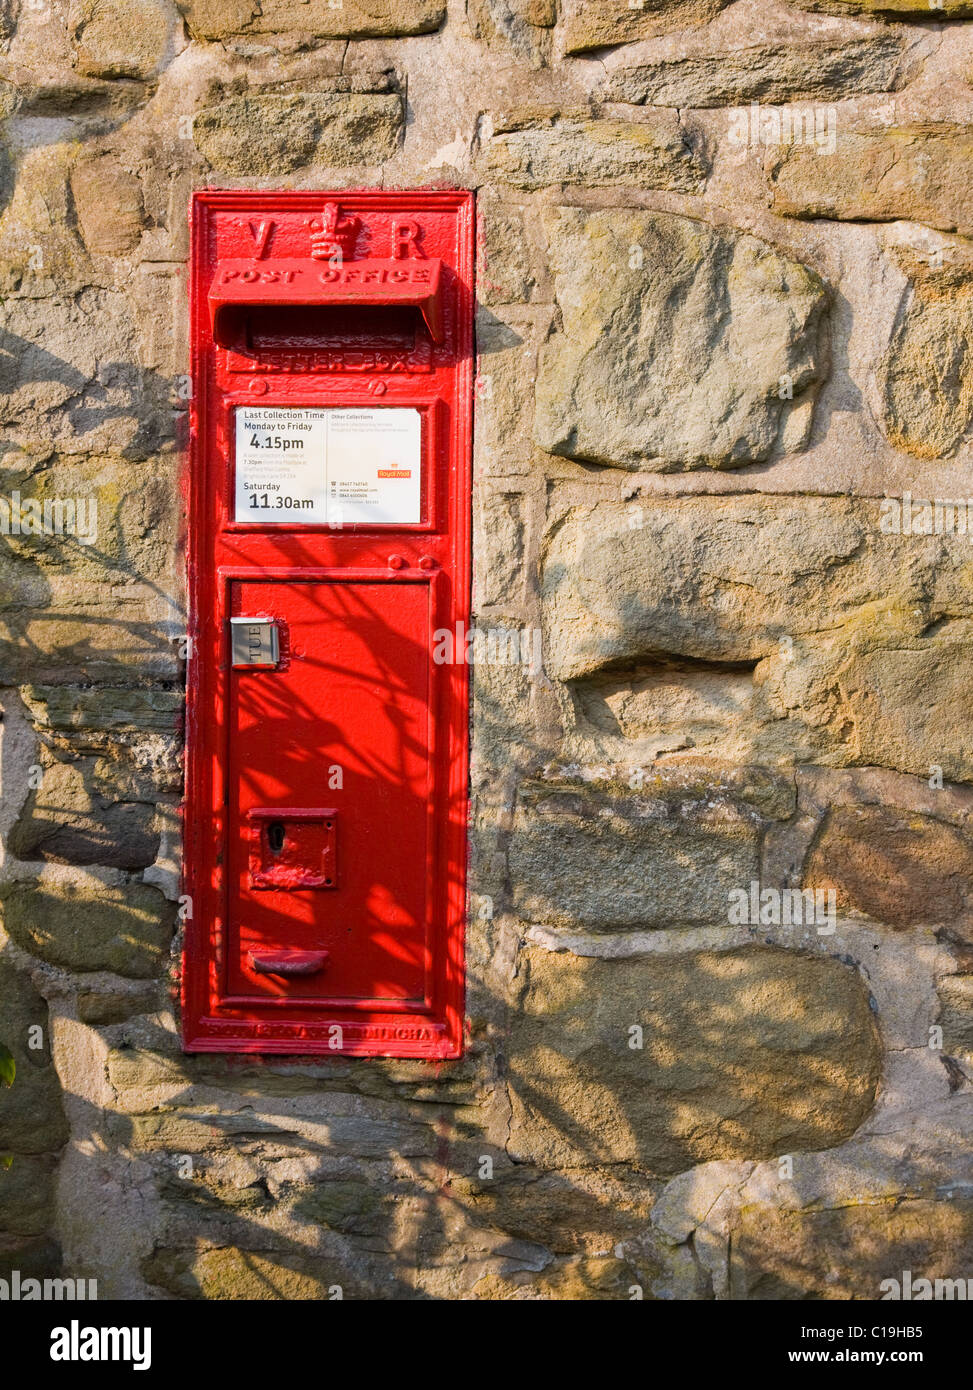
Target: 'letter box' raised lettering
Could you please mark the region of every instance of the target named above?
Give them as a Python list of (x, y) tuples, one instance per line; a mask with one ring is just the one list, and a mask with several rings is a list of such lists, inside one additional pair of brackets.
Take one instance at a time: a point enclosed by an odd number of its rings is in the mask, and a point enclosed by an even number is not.
[(191, 289), (193, 369), (189, 545), (190, 618), (187, 792), (185, 818), (187, 918), (183, 989), (184, 1037), (187, 1050), (453, 1058), (462, 1045), (467, 769), (467, 676), (464, 642), (444, 661), (436, 633), (463, 631), (469, 617), (469, 538), (472, 375), (473, 195), (450, 191), (281, 192), (213, 190), (194, 196)]

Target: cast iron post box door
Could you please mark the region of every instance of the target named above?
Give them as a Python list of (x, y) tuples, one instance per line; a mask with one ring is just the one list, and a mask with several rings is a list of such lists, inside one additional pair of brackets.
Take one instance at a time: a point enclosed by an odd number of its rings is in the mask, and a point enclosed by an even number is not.
[(472, 329), (473, 202), (468, 192), (205, 191), (194, 197), (191, 287), (193, 374), (189, 526), (190, 630), (185, 892), (189, 899), (183, 978), (184, 1042), (188, 1050), (448, 1057), (461, 1052), (467, 796), (467, 644), (439, 639), (468, 625)]

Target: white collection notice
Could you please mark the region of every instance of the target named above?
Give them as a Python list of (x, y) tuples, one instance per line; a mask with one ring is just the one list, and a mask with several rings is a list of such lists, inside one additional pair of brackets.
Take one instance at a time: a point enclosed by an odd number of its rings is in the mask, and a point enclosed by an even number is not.
[(277, 408), (241, 406), (236, 409), (235, 488), (235, 521), (265, 524), (326, 524), (333, 527), (352, 524), (413, 523), (421, 521), (421, 418), (418, 409), (392, 407), (373, 409)]

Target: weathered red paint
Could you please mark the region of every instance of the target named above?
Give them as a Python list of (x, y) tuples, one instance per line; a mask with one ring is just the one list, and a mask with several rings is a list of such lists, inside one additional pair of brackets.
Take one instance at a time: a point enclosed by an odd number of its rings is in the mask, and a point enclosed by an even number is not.
[[(467, 800), (467, 667), (434, 662), (435, 631), (468, 622), (472, 332), (473, 196), (451, 191), (280, 192), (212, 190), (193, 198), (191, 300), (193, 356), (189, 557), (190, 633), (185, 891), (190, 899), (182, 986), (186, 1050), (451, 1057), (461, 1052)], [(348, 524), (235, 518), (235, 409), (257, 406), (283, 410), (406, 407), (420, 412), (422, 480), (419, 520)], [(275, 669), (230, 667), (229, 617), (254, 616), (276, 621), (281, 657)], [(386, 461), (382, 479), (411, 478), (408, 467)]]

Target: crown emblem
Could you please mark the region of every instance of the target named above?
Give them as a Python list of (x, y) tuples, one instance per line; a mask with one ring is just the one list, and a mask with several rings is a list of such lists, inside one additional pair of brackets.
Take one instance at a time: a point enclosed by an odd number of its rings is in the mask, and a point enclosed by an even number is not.
[(352, 258), (361, 220), (353, 216), (342, 216), (339, 203), (326, 203), (320, 218), (310, 221), (311, 239), (311, 256), (315, 259), (328, 260), (336, 256), (342, 261)]

